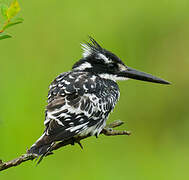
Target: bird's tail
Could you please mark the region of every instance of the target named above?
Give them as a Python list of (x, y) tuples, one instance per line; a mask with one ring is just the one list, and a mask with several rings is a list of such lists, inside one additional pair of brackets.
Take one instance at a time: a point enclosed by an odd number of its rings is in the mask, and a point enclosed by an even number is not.
[(28, 153), (35, 154), (39, 156), (43, 156), (46, 155), (53, 143), (49, 141), (49, 140), (48, 136), (44, 133), (31, 147), (28, 151)]

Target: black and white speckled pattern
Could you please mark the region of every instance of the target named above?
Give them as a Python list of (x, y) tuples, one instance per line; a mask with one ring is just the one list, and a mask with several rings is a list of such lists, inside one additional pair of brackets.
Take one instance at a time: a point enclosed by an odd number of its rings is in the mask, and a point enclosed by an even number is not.
[(66, 139), (72, 137), (76, 135), (85, 135), (89, 133), (92, 135), (98, 135), (105, 125), (105, 122), (109, 114), (113, 109), (119, 97), (119, 89), (117, 85), (113, 80), (103, 79), (93, 73), (80, 71), (69, 71), (71, 72), (64, 73), (60, 75), (54, 80), (50, 86), (48, 97), (48, 103), (45, 122), (46, 130), (47, 135), (53, 136), (53, 140), (61, 140)]
[(118, 100), (120, 95), (118, 86), (115, 81), (118, 80), (123, 80), (123, 77), (118, 74), (127, 68), (117, 56), (101, 47), (94, 39), (90, 37), (91, 43), (83, 44), (84, 51), (83, 58), (76, 62), (73, 66), (71, 71), (59, 75), (51, 84), (49, 88), (48, 99), (48, 104), (46, 108), (45, 119), (44, 123), (46, 128), (43, 134), (32, 146), (29, 150), (30, 153), (34, 153), (40, 155), (44, 155), (49, 149), (52, 144), (57, 141), (63, 141), (69, 139), (73, 139), (78, 136), (93, 135), (99, 136), (99, 134), (105, 126), (109, 114), (113, 109)]

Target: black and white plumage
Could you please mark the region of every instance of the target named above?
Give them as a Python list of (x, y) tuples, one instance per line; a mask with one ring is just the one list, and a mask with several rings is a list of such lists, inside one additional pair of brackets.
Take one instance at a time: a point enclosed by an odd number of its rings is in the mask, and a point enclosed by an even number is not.
[(115, 106), (120, 96), (119, 88), (116, 82), (118, 80), (125, 80), (129, 78), (165, 84), (168, 84), (168, 82), (145, 73), (137, 71), (126, 66), (117, 56), (101, 47), (94, 39), (90, 37), (91, 43), (82, 44), (84, 52), (82, 59), (75, 63), (71, 71), (59, 75), (51, 84), (49, 88), (48, 99), (48, 104), (46, 108), (46, 114), (44, 123), (46, 128), (43, 134), (30, 149), (29, 152), (40, 155), (44, 155), (55, 141), (64, 141), (75, 137), (89, 135), (97, 137), (105, 126), (108, 116)]

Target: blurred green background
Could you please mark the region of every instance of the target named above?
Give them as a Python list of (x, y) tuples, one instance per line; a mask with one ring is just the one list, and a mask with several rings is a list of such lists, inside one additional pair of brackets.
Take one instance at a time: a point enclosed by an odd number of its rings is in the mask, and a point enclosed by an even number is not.
[(132, 130), (132, 136), (124, 136), (110, 137), (100, 136), (97, 140), (94, 136), (83, 141), (84, 151), (77, 146), (67, 146), (59, 150), (52, 156), (47, 157), (37, 168), (35, 162), (29, 161), (19, 166), (0, 173), (0, 180), (25, 179), (29, 180), (38, 179), (42, 180), (51, 179), (61, 180), (59, 179), (122, 180), (126, 179), (133, 180), (189, 180), (189, 111), (188, 107), (189, 97), (189, 0), (183, 0), (131, 0), (77, 1), (56, 1), (34, 0), (31, 1), (20, 1), (21, 9), (20, 15), (25, 19), (24, 23), (13, 27), (9, 31), (15, 38), (0, 41), (0, 159), (7, 161), (25, 153), (27, 147), (31, 146), (42, 133), (44, 128), (43, 124), (48, 86), (53, 79), (60, 73), (69, 70), (74, 62), (81, 58), (80, 42), (88, 40), (87, 35), (93, 36), (102, 46), (118, 55), (127, 65), (163, 78), (172, 82), (172, 86), (167, 86), (131, 80), (119, 83), (121, 91), (121, 98), (114, 111), (111, 115), (108, 122), (119, 119), (126, 122), (120, 129)]

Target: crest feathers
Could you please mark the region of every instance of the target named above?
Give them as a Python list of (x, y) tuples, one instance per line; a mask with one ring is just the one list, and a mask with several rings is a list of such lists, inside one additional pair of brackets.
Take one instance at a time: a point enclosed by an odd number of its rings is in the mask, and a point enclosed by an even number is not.
[(85, 58), (92, 55), (92, 54), (101, 53), (102, 53), (103, 49), (95, 40), (95, 39), (90, 36), (89, 37), (90, 42), (81, 43), (82, 48), (84, 52), (83, 53), (83, 57)]

